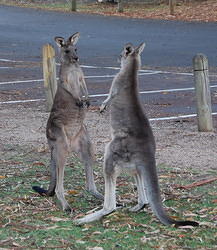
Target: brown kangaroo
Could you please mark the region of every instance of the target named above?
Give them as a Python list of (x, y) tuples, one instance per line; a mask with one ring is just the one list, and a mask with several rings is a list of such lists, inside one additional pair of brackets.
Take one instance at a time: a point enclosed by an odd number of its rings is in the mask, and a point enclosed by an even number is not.
[(113, 80), (109, 96), (103, 103), (100, 108), (101, 113), (105, 109), (108, 104), (111, 104), (110, 119), (112, 139), (105, 148), (104, 163), (104, 170), (105, 188), (104, 205), (102, 209), (75, 221), (75, 223), (80, 224), (91, 222), (97, 220), (106, 215), (116, 210), (116, 179), (119, 174), (124, 171), (130, 172), (134, 176), (138, 192), (138, 204), (130, 210), (134, 212), (143, 209), (146, 204), (149, 204), (154, 213), (161, 222), (166, 225), (174, 224), (176, 226), (189, 225), (198, 227), (198, 223), (193, 221), (177, 221), (169, 217), (164, 210), (161, 200), (155, 161), (155, 142), (151, 127), (139, 100), (138, 87), (138, 71), (140, 67), (141, 61), (140, 55), (146, 45), (143, 43), (135, 48), (130, 44), (126, 45), (121, 55), (121, 67), (120, 71)]
[(85, 166), (86, 180), (86, 189), (98, 198), (103, 199), (103, 197), (97, 190), (94, 182), (93, 167), (94, 162), (93, 157), (93, 150), (89, 135), (84, 123), (85, 114), (87, 110), (85, 106), (89, 106), (88, 93), (82, 70), (78, 62), (77, 50), (75, 46), (79, 38), (79, 33), (75, 33), (66, 41), (61, 37), (55, 37), (56, 43), (60, 49), (60, 56), (61, 62), (58, 86), (54, 100), (52, 109), (47, 123), (46, 134), (51, 153), (51, 159), (50, 168), (51, 176), (48, 190), (35, 186), (32, 188), (41, 195), (53, 196), (56, 192), (57, 197), (61, 203), (64, 211), (70, 212), (71, 208), (65, 199), (63, 183), (64, 179), (64, 166), (67, 156), (71, 151), (77, 154)]

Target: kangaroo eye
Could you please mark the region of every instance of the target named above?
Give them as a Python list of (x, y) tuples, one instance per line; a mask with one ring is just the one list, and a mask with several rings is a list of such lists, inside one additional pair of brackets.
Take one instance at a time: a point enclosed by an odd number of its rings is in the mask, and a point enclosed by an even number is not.
[(66, 55), (67, 54), (70, 53), (70, 50), (65, 50)]

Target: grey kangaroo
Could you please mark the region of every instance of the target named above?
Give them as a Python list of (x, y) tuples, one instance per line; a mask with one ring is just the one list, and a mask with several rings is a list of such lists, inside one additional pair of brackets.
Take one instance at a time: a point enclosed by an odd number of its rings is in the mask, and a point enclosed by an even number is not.
[(103, 199), (103, 197), (97, 190), (94, 181), (93, 169), (92, 167), (94, 163), (93, 156), (93, 150), (89, 135), (84, 123), (86, 108), (85, 106), (89, 106), (88, 95), (88, 91), (85, 82), (83, 73), (78, 62), (77, 50), (75, 46), (79, 38), (79, 33), (76, 33), (69, 37), (67, 41), (61, 37), (55, 37), (56, 43), (60, 49), (60, 54), (61, 62), (58, 86), (54, 100), (52, 109), (47, 123), (46, 134), (51, 153), (51, 159), (50, 168), (51, 176), (48, 190), (35, 186), (32, 188), (37, 192), (42, 195), (52, 196), (56, 193), (58, 200), (60, 201), (64, 211), (70, 212), (71, 209), (65, 198), (64, 193), (63, 181), (64, 179), (64, 165), (69, 152), (75, 152), (82, 161), (85, 166), (86, 180), (86, 189), (98, 198)]
[(175, 224), (175, 226), (187, 225), (198, 226), (198, 223), (193, 221), (177, 221), (169, 217), (164, 210), (161, 200), (155, 161), (155, 140), (148, 120), (143, 111), (142, 105), (139, 100), (138, 91), (138, 82), (137, 77), (141, 62), (140, 55), (146, 45), (143, 43), (135, 48), (130, 44), (126, 45), (121, 55), (121, 67), (120, 71), (113, 80), (108, 98), (103, 102), (100, 108), (101, 113), (111, 103), (110, 114), (111, 133), (112, 138), (106, 147), (104, 158), (104, 169), (105, 189), (104, 204), (102, 209), (75, 221), (75, 223), (80, 224), (91, 222), (97, 220), (106, 215), (116, 210), (116, 177), (123, 171), (128, 171), (134, 176), (138, 192), (138, 204), (130, 210), (134, 212), (141, 210), (149, 203), (154, 213), (161, 222), (166, 225)]

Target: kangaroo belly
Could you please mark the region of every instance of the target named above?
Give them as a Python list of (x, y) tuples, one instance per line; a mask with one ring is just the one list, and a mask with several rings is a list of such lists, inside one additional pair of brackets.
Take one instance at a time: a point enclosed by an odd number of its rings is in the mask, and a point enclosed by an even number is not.
[(76, 136), (80, 129), (83, 125), (83, 123), (85, 116), (85, 110), (82, 108), (77, 107), (75, 108), (72, 107), (71, 109), (67, 108), (68, 109), (61, 109), (53, 111), (51, 111), (50, 116), (47, 123), (47, 138), (53, 140), (55, 140), (60, 136), (64, 135), (70, 138)]

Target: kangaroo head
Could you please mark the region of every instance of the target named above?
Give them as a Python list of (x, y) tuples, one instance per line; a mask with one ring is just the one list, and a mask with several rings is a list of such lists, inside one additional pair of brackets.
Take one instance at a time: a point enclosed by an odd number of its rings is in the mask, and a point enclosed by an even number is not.
[(138, 63), (138, 67), (140, 67), (141, 61), (141, 60), (140, 56), (145, 46), (145, 43), (141, 43), (138, 47), (134, 47), (131, 43), (128, 43), (125, 45), (120, 57), (121, 57), (121, 67), (123, 67), (129, 64), (132, 60), (136, 59), (136, 60)]
[(69, 37), (68, 40), (64, 41), (66, 40), (62, 37), (56, 37), (54, 38), (57, 45), (60, 49), (60, 53), (61, 61), (64, 63), (76, 63), (78, 60), (76, 44), (80, 36), (79, 32), (76, 32), (76, 33)]

